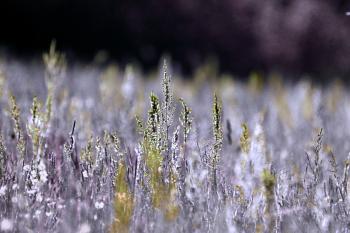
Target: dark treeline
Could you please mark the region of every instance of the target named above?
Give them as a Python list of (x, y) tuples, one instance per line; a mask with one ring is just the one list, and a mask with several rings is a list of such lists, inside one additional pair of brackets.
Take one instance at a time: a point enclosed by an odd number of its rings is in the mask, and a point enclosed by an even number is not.
[(0, 46), (19, 55), (39, 54), (46, 49), (53, 38), (57, 40), (59, 47), (87, 59), (91, 58), (101, 49), (105, 49), (116, 61), (125, 62), (136, 58), (146, 69), (156, 66), (161, 55), (165, 53), (170, 54), (176, 62), (180, 63), (184, 72), (189, 71), (212, 55), (217, 58), (222, 69), (242, 74), (255, 70), (264, 71), (274, 69), (296, 73), (327, 74), (348, 74), (350, 70), (350, 18), (344, 14), (350, 9), (349, 1), (343, 0), (234, 0), (207, 1), (197, 0), (143, 0), (137, 1), (117, 0), (38, 0), (34, 1), (12, 0), (5, 0), (0, 3)]

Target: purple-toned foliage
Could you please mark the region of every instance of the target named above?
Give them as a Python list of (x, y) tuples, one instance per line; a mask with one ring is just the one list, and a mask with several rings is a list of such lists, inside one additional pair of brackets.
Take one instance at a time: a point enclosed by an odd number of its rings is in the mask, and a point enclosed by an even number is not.
[(114, 64), (103, 70), (95, 65), (66, 67), (64, 56), (56, 51), (54, 45), (44, 57), (45, 66), (25, 65), (15, 61), (0, 63), (0, 232), (7, 232), (244, 232), (348, 232), (350, 208), (349, 192), (350, 144), (348, 140), (350, 129), (349, 95), (341, 82), (335, 82), (327, 87), (318, 86), (306, 80), (290, 84), (284, 83), (277, 74), (272, 74), (263, 81), (261, 76), (254, 74), (244, 83), (229, 77), (213, 77), (215, 82), (204, 79), (208, 66), (199, 70), (193, 81), (184, 80), (172, 73), (170, 64), (165, 65), (158, 74), (146, 75), (129, 65), (124, 71)]

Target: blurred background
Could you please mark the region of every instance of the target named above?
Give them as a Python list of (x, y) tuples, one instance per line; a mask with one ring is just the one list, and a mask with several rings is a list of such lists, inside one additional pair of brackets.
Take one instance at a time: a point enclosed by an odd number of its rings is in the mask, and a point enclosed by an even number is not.
[(176, 67), (184, 73), (190, 73), (199, 65), (204, 63), (209, 59), (216, 61), (222, 71), (244, 76), (252, 71), (268, 72), (272, 70), (296, 76), (300, 74), (309, 74), (320, 79), (337, 76), (346, 77), (350, 72), (350, 16), (346, 16), (346, 12), (350, 10), (350, 1), (344, 0), (185, 0), (141, 0), (137, 1), (117, 0), (38, 0), (34, 1), (14, 0), (2, 0), (0, 10), (0, 49), (3, 54), (9, 54), (23, 59), (41, 56), (42, 52), (47, 50), (52, 39), (57, 41), (58, 48), (66, 52), (68, 56), (81, 61), (90, 61), (96, 58), (114, 60), (123, 64), (136, 61), (146, 70), (155, 68), (163, 54), (170, 55)]

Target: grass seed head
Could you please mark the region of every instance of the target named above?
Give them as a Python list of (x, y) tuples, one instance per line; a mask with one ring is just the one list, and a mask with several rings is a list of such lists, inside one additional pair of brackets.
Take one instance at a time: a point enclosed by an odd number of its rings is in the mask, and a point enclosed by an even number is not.
[(214, 149), (218, 151), (221, 149), (223, 137), (222, 126), (222, 105), (216, 94), (214, 96), (212, 115), (213, 117), (213, 126), (214, 144)]
[(184, 143), (186, 144), (192, 125), (192, 121), (191, 110), (188, 106), (183, 99), (180, 99), (181, 105), (182, 103), (182, 108), (180, 121), (183, 128), (184, 139)]
[(23, 132), (21, 128), (20, 115), (20, 109), (17, 104), (16, 97), (12, 94), (11, 93), (9, 98), (10, 102), (10, 111), (11, 117), (14, 123), (14, 132), (16, 136), (17, 142), (17, 149), (21, 158), (24, 158), (25, 148), (25, 144)]
[(161, 127), (160, 116), (161, 112), (158, 98), (155, 94), (151, 93), (150, 98), (151, 104), (150, 108), (148, 112), (147, 131), (146, 130), (147, 138), (150, 142), (151, 146), (156, 149), (160, 149), (161, 143), (161, 136), (160, 125)]
[(5, 173), (5, 169), (7, 157), (6, 148), (4, 144), (4, 143), (2, 135), (0, 135), (0, 180), (4, 177)]
[(246, 123), (243, 123), (242, 126), (242, 133), (240, 139), (240, 145), (241, 149), (244, 153), (248, 154), (250, 150), (250, 143), (251, 139), (250, 138), (250, 134), (249, 129)]
[(66, 69), (66, 62), (65, 55), (61, 53), (56, 50), (56, 42), (53, 40), (50, 45), (50, 48), (48, 52), (43, 54), (43, 59), (46, 69), (46, 81), (47, 89), (50, 91), (48, 92), (52, 91), (57, 83), (57, 80), (54, 79), (56, 79), (64, 73)]

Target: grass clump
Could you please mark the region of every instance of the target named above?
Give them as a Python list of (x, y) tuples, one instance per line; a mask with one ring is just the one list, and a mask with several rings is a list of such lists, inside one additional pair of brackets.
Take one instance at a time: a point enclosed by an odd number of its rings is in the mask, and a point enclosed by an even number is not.
[(163, 212), (165, 219), (170, 221), (174, 220), (177, 216), (179, 212), (179, 208), (175, 203), (175, 198), (176, 186), (174, 174), (170, 172), (169, 178), (169, 182), (165, 182), (162, 165), (163, 165), (163, 158), (160, 151), (155, 148), (150, 144), (144, 144), (143, 146), (145, 153), (145, 163), (147, 167), (147, 171), (146, 175), (149, 180), (152, 207), (159, 209)]
[(276, 182), (276, 178), (268, 169), (264, 169), (262, 173), (261, 179), (265, 190), (265, 195), (269, 200), (274, 194), (274, 189)]
[(176, 182), (175, 173), (169, 168), (171, 159), (170, 160), (169, 134), (171, 123), (173, 119), (172, 92), (170, 84), (170, 77), (168, 76), (166, 64), (164, 63), (163, 69), (164, 73), (162, 81), (163, 85), (163, 101), (161, 106), (157, 96), (152, 92), (150, 96), (150, 107), (148, 112), (147, 127), (144, 129), (142, 121), (136, 116), (136, 125), (138, 133), (144, 134), (142, 146), (145, 157), (145, 164), (147, 168), (146, 176), (149, 180), (149, 182), (152, 206), (162, 211), (166, 220), (171, 221), (177, 217), (179, 210), (176, 201)]
[(275, 213), (273, 212), (274, 200), (275, 200), (274, 196), (274, 192), (276, 183), (276, 179), (275, 175), (271, 173), (268, 169), (264, 169), (262, 173), (261, 180), (264, 188), (265, 204), (265, 223), (266, 227), (265, 227), (268, 232), (273, 232), (275, 225), (275, 221), (274, 217)]
[(125, 233), (129, 232), (129, 229), (132, 217), (134, 204), (133, 201), (133, 197), (128, 185), (126, 177), (127, 173), (125, 163), (122, 159), (118, 165), (118, 169), (116, 177), (116, 181), (114, 201), (114, 220), (112, 224), (110, 232), (113, 233)]

